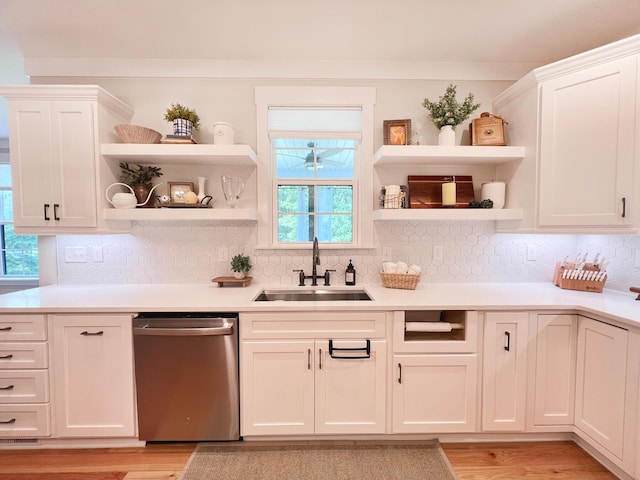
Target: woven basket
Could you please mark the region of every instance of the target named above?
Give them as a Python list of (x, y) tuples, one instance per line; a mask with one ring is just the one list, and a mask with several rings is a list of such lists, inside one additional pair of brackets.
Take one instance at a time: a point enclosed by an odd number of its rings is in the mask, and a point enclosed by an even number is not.
[(410, 274), (388, 273), (380, 272), (381, 275), (383, 286), (387, 288), (402, 289), (407, 289), (414, 290), (421, 279), (421, 274)]
[(162, 134), (154, 130), (142, 126), (125, 124), (121, 124), (113, 127), (124, 143), (143, 144), (154, 144), (159, 143), (162, 137)]

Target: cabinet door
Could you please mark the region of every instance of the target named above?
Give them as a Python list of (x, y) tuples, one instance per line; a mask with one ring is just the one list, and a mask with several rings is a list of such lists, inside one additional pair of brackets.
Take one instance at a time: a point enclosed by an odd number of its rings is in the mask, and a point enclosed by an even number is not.
[(53, 394), (55, 435), (60, 437), (103, 436), (131, 436), (135, 435), (133, 354), (131, 315), (51, 315), (50, 320), (52, 334)]
[(393, 404), (393, 433), (471, 432), (476, 431), (477, 381), (477, 355), (448, 354), (436, 355), (394, 355)]
[(282, 341), (256, 342), (244, 341), (241, 345), (241, 411), (242, 435), (299, 434), (309, 434), (314, 432), (314, 341)]
[(578, 333), (577, 354), (577, 368), (575, 422), (579, 429), (622, 460), (624, 427), (628, 337), (627, 330), (584, 317), (580, 317)]
[(44, 101), (11, 101), (9, 105), (9, 122), (13, 199), (14, 223), (16, 227), (27, 226), (48, 226), (50, 221), (45, 220), (45, 205), (49, 205), (48, 214), (52, 219), (52, 212), (54, 199), (53, 182), (53, 166), (51, 160), (51, 151), (52, 147), (50, 113), (50, 102)]
[(482, 411), (482, 426), (484, 431), (522, 431), (525, 427), (526, 389), (526, 359), (528, 312), (487, 312), (485, 316), (483, 380)]
[(561, 425), (566, 426), (573, 426), (574, 418), (575, 392), (576, 350), (578, 317), (574, 315), (560, 315), (546, 314), (537, 316), (535, 327), (535, 372), (533, 380), (534, 397), (533, 402), (533, 426)]
[(540, 226), (629, 226), (630, 213), (634, 159), (635, 112), (636, 78), (636, 58), (629, 57), (563, 75), (543, 83), (542, 88), (541, 112), (539, 222)]
[(54, 225), (61, 227), (93, 227), (97, 225), (96, 169), (97, 143), (94, 116), (95, 104), (88, 102), (51, 102), (52, 144), (51, 158), (54, 183)]
[(332, 341), (334, 349), (332, 354), (329, 350), (329, 341), (315, 341), (316, 350), (319, 360), (316, 366), (315, 377), (315, 433), (385, 433), (386, 403), (386, 341), (370, 341), (369, 355), (364, 351), (354, 351), (334, 350), (338, 348), (366, 348), (366, 342), (361, 340)]

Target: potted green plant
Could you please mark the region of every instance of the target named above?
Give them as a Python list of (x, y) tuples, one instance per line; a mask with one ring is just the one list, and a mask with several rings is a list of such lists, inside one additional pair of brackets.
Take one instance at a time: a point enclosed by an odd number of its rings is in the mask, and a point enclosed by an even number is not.
[(191, 136), (193, 130), (197, 130), (200, 125), (200, 120), (198, 115), (195, 110), (182, 105), (176, 102), (171, 104), (171, 105), (166, 111), (164, 118), (167, 121), (173, 123), (173, 127), (174, 135), (187, 136)]
[(252, 267), (249, 256), (238, 254), (232, 257), (231, 263), (231, 267), (234, 273), (234, 277), (238, 279), (244, 278), (249, 271), (250, 271)]
[(121, 175), (120, 179), (122, 183), (129, 185), (133, 190), (138, 203), (145, 207), (153, 206), (153, 202), (149, 201), (153, 178), (162, 176), (161, 168), (156, 166), (135, 164), (131, 165), (122, 161), (119, 165), (121, 169)]
[(444, 95), (439, 97), (438, 101), (432, 101), (425, 98), (422, 104), (429, 112), (429, 117), (437, 128), (440, 130), (439, 139), (439, 145), (455, 145), (455, 127), (465, 121), (481, 104), (473, 104), (474, 95), (470, 92), (461, 104), (456, 100), (456, 85), (450, 84), (447, 88)]

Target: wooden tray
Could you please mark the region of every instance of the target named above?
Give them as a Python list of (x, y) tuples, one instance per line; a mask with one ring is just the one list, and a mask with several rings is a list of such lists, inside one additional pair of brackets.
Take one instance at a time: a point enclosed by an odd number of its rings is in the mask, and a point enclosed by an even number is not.
[(235, 286), (240, 285), (244, 287), (248, 286), (252, 280), (252, 276), (247, 276), (242, 279), (237, 279), (234, 277), (224, 276), (219, 277), (212, 278), (212, 282), (217, 282), (219, 287), (223, 287), (225, 283), (226, 284), (231, 284)]
[[(409, 203), (410, 208), (442, 208), (442, 184), (451, 181), (452, 176), (417, 176), (413, 175), (408, 177)], [(455, 208), (468, 208), (469, 203), (475, 200), (472, 178), (472, 176), (455, 176), (456, 188), (456, 204)]]

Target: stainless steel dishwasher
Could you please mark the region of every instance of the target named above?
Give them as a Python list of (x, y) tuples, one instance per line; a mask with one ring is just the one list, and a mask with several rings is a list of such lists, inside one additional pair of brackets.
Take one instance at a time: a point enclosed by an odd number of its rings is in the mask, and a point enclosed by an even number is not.
[(133, 329), (139, 434), (139, 439), (147, 441), (210, 441), (239, 439), (238, 315), (226, 313), (141, 313), (133, 320)]

